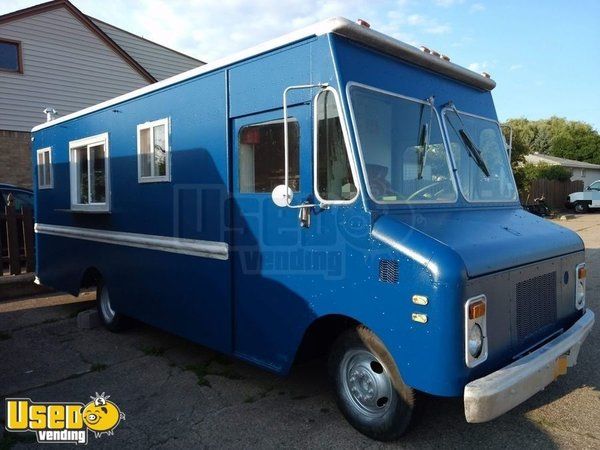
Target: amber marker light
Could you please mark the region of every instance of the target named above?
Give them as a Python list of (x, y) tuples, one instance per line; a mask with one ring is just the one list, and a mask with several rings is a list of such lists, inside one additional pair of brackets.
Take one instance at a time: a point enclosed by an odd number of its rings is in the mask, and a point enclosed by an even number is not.
[(469, 319), (472, 320), (479, 318), (485, 315), (486, 310), (486, 306), (484, 301), (478, 301), (469, 305)]
[(586, 278), (587, 274), (587, 270), (585, 266), (583, 266), (578, 268), (578, 279), (581, 279), (579, 280)]

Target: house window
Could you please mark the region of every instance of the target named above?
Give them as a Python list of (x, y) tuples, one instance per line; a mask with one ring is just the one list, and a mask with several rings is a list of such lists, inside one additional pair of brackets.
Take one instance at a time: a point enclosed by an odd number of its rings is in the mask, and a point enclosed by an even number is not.
[(0, 70), (5, 71), (23, 73), (21, 50), (21, 42), (10, 40), (0, 38)]
[(71, 209), (78, 210), (109, 211), (110, 178), (109, 174), (108, 133), (95, 136), (70, 142), (70, 154)]
[[(239, 129), (239, 192), (244, 193), (271, 193), (275, 187), (284, 183), (285, 176), (284, 169), (284, 135), (283, 120), (251, 125)], [(295, 192), (299, 191), (299, 125), (295, 119), (289, 119), (288, 124), (289, 162), (289, 187)]]
[(38, 189), (48, 189), (53, 187), (53, 176), (52, 165), (51, 148), (45, 148), (37, 150), (37, 171)]
[(138, 182), (147, 182), (170, 181), (170, 157), (169, 134), (169, 119), (163, 119), (138, 125), (137, 130), (138, 154)]

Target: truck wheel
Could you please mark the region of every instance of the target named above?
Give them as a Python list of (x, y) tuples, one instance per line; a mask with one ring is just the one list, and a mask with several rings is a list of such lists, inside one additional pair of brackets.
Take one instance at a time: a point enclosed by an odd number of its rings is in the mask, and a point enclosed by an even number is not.
[(403, 383), (392, 357), (380, 339), (367, 328), (360, 326), (344, 333), (338, 338), (332, 349), (329, 360), (329, 370), (332, 380), (338, 406), (349, 423), (359, 431), (370, 438), (382, 441), (391, 441), (399, 438), (408, 429), (415, 403), (413, 389)]
[(117, 332), (126, 329), (131, 324), (128, 318), (116, 312), (112, 307), (108, 289), (101, 283), (99, 283), (97, 289), (97, 308), (100, 319), (105, 328), (112, 332)]
[(589, 205), (586, 203), (580, 202), (576, 202), (574, 208), (577, 213), (585, 213), (589, 212)]

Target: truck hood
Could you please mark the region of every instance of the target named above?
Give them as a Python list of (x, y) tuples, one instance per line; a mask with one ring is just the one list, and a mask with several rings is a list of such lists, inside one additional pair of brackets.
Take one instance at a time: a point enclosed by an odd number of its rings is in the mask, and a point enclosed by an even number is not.
[[(425, 258), (434, 259), (437, 253), (455, 253), (463, 261), (468, 277), (475, 277), (558, 256), (584, 250), (584, 245), (579, 236), (570, 230), (529, 213), (520, 208), (482, 209), (431, 211), (390, 212), (377, 218), (373, 225), (373, 236), (397, 248), (410, 248), (412, 241), (420, 247), (417, 251)], [(393, 243), (402, 243), (399, 247)]]

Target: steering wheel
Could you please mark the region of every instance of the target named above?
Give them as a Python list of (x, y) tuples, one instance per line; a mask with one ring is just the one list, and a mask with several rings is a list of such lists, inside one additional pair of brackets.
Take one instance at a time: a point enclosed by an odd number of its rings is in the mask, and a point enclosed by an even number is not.
[[(428, 185), (416, 191), (407, 198), (407, 201), (411, 201), (419, 197), (425, 198), (425, 194), (432, 191), (431, 198), (435, 199), (439, 198), (442, 194), (447, 192), (447, 187), (451, 184), (449, 180), (441, 180)], [(439, 189), (435, 190), (436, 186)]]

